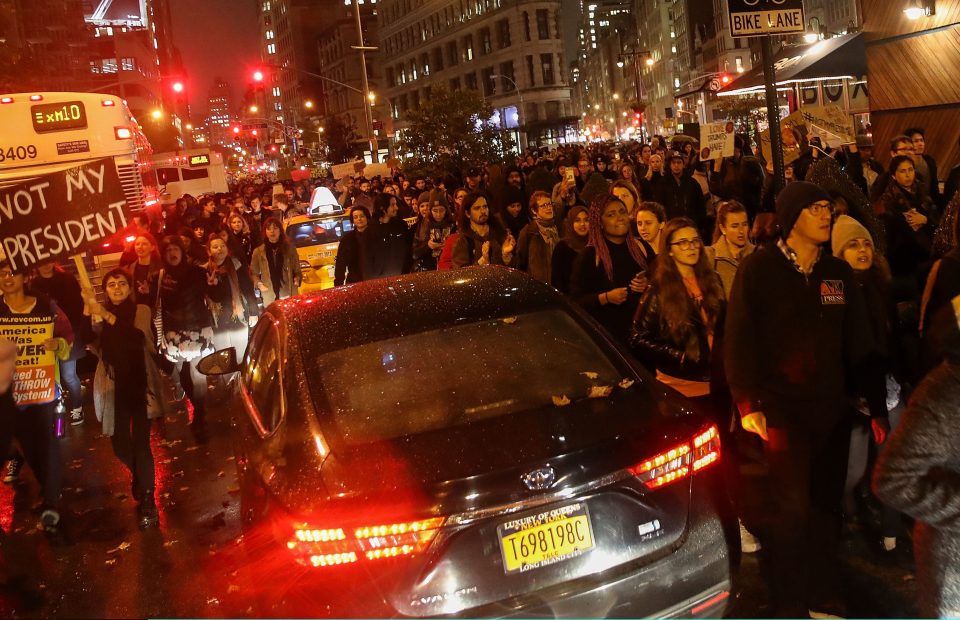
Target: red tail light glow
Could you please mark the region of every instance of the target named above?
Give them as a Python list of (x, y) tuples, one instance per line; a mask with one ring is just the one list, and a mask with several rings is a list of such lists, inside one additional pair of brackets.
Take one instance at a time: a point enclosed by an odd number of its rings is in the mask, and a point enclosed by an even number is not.
[(685, 478), (693, 473), (701, 470), (720, 459), (720, 441), (717, 426), (712, 425), (705, 430), (699, 433), (690, 440), (658, 454), (628, 469), (632, 474), (636, 476), (650, 489), (656, 489), (675, 481)]
[(341, 528), (318, 529), (310, 527), (306, 524), (296, 524), (292, 539), (287, 542), (287, 547), (294, 555), (297, 562), (307, 566), (321, 567), (354, 563), (362, 559), (377, 560), (418, 554), (426, 550), (444, 523), (445, 516), (422, 520), (352, 528), (352, 532)]

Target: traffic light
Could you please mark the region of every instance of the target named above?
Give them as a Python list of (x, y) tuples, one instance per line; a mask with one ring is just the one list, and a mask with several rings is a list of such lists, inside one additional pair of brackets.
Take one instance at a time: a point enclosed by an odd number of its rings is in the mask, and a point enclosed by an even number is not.
[(237, 135), (239, 134), (241, 130), (239, 126), (235, 125), (232, 128), (232, 130), (233, 134)]
[(265, 76), (263, 71), (257, 68), (252, 74), (252, 78), (254, 82), (261, 83), (263, 82)]
[(181, 93), (186, 89), (182, 81), (177, 80), (173, 82), (171, 86), (172, 90), (176, 93)]
[(720, 78), (721, 84), (725, 86), (725, 85), (729, 84), (732, 80), (731, 76), (728, 74), (722, 74)]

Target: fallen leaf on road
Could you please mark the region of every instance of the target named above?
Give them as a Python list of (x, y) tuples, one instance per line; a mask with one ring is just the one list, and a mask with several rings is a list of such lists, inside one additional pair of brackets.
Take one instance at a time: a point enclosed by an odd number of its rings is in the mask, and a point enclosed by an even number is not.
[(558, 407), (563, 406), (569, 405), (571, 401), (565, 394), (560, 396), (552, 396), (552, 401), (554, 405)]
[(588, 396), (590, 398), (604, 398), (609, 396), (612, 392), (612, 386), (591, 386)]
[(114, 554), (119, 552), (124, 551), (131, 547), (131, 542), (123, 541), (115, 548), (107, 551), (107, 554)]
[(225, 460), (228, 461), (233, 461), (235, 460), (235, 456), (230, 456)]
[(584, 372), (578, 373), (590, 379), (593, 380), (598, 378), (598, 373), (590, 371), (586, 371)]
[(116, 564), (117, 560), (116, 558), (110, 558), (112, 559), (108, 559), (105, 561), (105, 565), (111, 566)]
[(518, 317), (515, 316), (511, 317), (507, 317), (502, 319), (503, 324), (508, 324), (508, 325), (516, 323)]
[(175, 544), (179, 542), (178, 540), (171, 540), (169, 541), (165, 541), (163, 544), (164, 547), (168, 547), (168, 548)]
[(627, 389), (631, 387), (635, 382), (634, 380), (627, 378), (625, 378), (618, 383), (618, 386), (623, 389)]
[(218, 478), (221, 478), (225, 476), (225, 472), (223, 471), (219, 471), (217, 475)]
[(199, 446), (194, 445), (189, 447), (184, 450), (185, 452), (189, 452), (194, 451), (199, 449)]
[(218, 605), (220, 604), (219, 600), (215, 597), (210, 598), (205, 602), (209, 605)]
[(184, 486), (179, 488), (179, 491), (185, 491), (189, 490), (190, 487), (188, 486)]

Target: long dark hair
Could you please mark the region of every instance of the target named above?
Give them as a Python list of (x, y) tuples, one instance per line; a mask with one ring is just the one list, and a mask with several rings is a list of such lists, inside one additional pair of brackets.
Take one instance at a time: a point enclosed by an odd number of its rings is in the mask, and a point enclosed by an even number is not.
[[(610, 195), (605, 195), (593, 201), (588, 212), (589, 216), (588, 247), (595, 247), (597, 265), (602, 264), (606, 275), (609, 281), (613, 283), (613, 265), (606, 239), (603, 232), (602, 221), (602, 215), (607, 206), (613, 203), (619, 203), (625, 205), (618, 197)], [(641, 268), (646, 269), (647, 261), (635, 239), (632, 226), (628, 226), (628, 232), (625, 242), (632, 258)]]
[(276, 217), (270, 216), (263, 221), (262, 230), (264, 243), (269, 243), (267, 236), (267, 229), (272, 226), (276, 226), (280, 232), (279, 238), (277, 244), (285, 249), (289, 241), (288, 240), (280, 220)]
[[(656, 263), (651, 283), (659, 296), (663, 326), (673, 341), (677, 343), (683, 343), (691, 340), (687, 337), (692, 327), (690, 316), (691, 299), (675, 261), (669, 254), (669, 248), (674, 235), (683, 228), (698, 230), (697, 226), (690, 218), (681, 217), (668, 220), (662, 232), (662, 244), (663, 250)], [(720, 280), (714, 271), (701, 244), (698, 262), (694, 267), (694, 273), (703, 297), (701, 304), (708, 332), (713, 332), (720, 315), (724, 300), (724, 294)], [(699, 347), (690, 342), (686, 353), (695, 359), (699, 352)]]
[(470, 230), (470, 221), (469, 214), (470, 210), (476, 201), (482, 198), (487, 201), (488, 209), (488, 224), (492, 226), (499, 223), (494, 216), (490, 198), (485, 192), (469, 192), (464, 199), (462, 206), (462, 210), (457, 214), (458, 218), (457, 226), (461, 233)]

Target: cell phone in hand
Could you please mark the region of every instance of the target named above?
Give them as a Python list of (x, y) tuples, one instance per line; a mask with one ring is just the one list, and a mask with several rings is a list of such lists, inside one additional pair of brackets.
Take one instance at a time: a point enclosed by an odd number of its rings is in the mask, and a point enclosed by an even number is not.
[(571, 183), (575, 182), (575, 176), (574, 172), (572, 168), (568, 168), (566, 169), (565, 170), (565, 180), (569, 183)]

